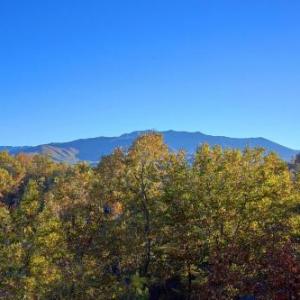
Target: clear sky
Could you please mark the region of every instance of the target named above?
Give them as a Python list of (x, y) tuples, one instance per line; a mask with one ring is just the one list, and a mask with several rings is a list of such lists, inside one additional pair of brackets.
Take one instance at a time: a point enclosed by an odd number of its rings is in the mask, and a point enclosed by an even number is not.
[(29, 145), (99, 136), (112, 136), (131, 131), (144, 129), (200, 131), (208, 134), (241, 137), (262, 136), (300, 150), (300, 0), (236, 0), (84, 0), (0, 0), (0, 145)]

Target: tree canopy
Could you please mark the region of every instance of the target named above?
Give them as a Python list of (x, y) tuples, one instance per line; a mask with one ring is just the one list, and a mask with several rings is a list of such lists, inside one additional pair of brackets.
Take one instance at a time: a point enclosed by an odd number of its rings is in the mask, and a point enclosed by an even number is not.
[(128, 150), (117, 149), (110, 155), (102, 158), (96, 168), (83, 163), (72, 165), (58, 164), (43, 156), (11, 156), (3, 151), (0, 155), (0, 299), (300, 299), (300, 175), (297, 168), (291, 168), (274, 153), (266, 154), (263, 149), (229, 150), (203, 145), (199, 147), (192, 161), (188, 159), (183, 151), (175, 153), (170, 151), (158, 133), (148, 133), (139, 137)]

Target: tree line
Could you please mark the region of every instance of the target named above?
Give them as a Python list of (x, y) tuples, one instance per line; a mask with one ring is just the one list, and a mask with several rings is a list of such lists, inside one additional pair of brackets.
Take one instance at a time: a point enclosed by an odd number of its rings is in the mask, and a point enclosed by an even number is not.
[(266, 154), (263, 149), (229, 150), (203, 145), (196, 152), (192, 163), (183, 151), (175, 153), (170, 151), (159, 134), (149, 133), (138, 138), (128, 150), (116, 149), (112, 154), (102, 158), (96, 168), (84, 163), (74, 165), (58, 164), (44, 156), (10, 155), (4, 151), (0, 155), (0, 299), (279, 299), (300, 299), (300, 174), (296, 165), (292, 169), (274, 153)]

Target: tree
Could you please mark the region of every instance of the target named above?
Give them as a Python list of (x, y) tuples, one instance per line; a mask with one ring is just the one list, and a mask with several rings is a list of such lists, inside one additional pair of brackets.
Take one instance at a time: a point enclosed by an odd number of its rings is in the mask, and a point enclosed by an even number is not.
[(18, 160), (11, 156), (6, 152), (0, 152), (0, 201), (5, 202), (11, 203), (9, 195), (16, 193), (22, 181), (25, 174), (25, 170)]
[(292, 183), (290, 174), (285, 163), (273, 154), (265, 155), (260, 149), (254, 150), (247, 149), (243, 153), (233, 150), (227, 150), (223, 151), (218, 147), (211, 149), (207, 146), (204, 146), (197, 151), (194, 167), (194, 174), (197, 179), (196, 192), (198, 200), (202, 205), (201, 210), (205, 228), (209, 250), (207, 286), (208, 296), (220, 298), (225, 297), (229, 298), (243, 294), (254, 294), (256, 285), (263, 285), (263, 293), (270, 294), (270, 284), (265, 279), (273, 274), (264, 267), (264, 262), (271, 254), (267, 249), (281, 249), (288, 240), (289, 230), (289, 208), (292, 202)]
[(127, 166), (125, 178), (129, 202), (128, 200), (127, 206), (131, 214), (134, 214), (136, 222), (135, 227), (137, 238), (136, 248), (140, 256), (141, 260), (139, 263), (139, 274), (143, 277), (149, 276), (149, 268), (151, 263), (153, 252), (153, 248), (156, 238), (156, 217), (159, 217), (162, 192), (162, 184), (161, 180), (165, 173), (164, 167), (164, 163), (169, 154), (167, 146), (163, 142), (162, 135), (151, 133), (139, 137), (130, 149), (127, 158)]

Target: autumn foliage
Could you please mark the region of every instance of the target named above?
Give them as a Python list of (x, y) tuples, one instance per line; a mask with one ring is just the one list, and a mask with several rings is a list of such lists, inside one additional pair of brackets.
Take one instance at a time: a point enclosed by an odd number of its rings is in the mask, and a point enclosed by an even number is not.
[(11, 156), (4, 152), (0, 156), (0, 299), (266, 299), (283, 300), (300, 299), (300, 177), (294, 169), (291, 173), (286, 163), (273, 154), (266, 154), (262, 149), (224, 150), (218, 147), (212, 148), (206, 145), (199, 147), (192, 161), (186, 157), (185, 152), (174, 153), (167, 148), (159, 134), (149, 133), (138, 138), (129, 149), (117, 149), (110, 155), (102, 158), (96, 168), (83, 163), (72, 165), (58, 164), (43, 156)]

